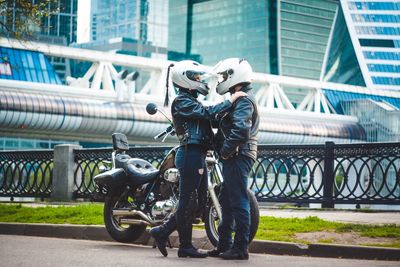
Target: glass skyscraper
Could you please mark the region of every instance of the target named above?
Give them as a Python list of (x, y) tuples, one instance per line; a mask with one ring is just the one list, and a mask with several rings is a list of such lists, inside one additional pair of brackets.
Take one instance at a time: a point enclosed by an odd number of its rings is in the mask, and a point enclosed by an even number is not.
[[(114, 1), (108, 0), (92, 0), (91, 7), (91, 35), (90, 40), (95, 41), (97, 45), (115, 38), (127, 38), (136, 40), (138, 44), (150, 45), (156, 47), (163, 48), (167, 48), (168, 28), (168, 1), (158, 0), (118, 0)], [(143, 54), (139, 51), (135, 51), (137, 56)], [(140, 51), (140, 46), (137, 47)]]
[(175, 52), (184, 55), (188, 58), (195, 56), (204, 64), (213, 65), (221, 59), (229, 57), (243, 57), (249, 60), (255, 71), (276, 74), (319, 79), (323, 59), (333, 19), (338, 5), (338, 1), (328, 0), (285, 0), (257, 1), (235, 0), (171, 0), (169, 11), (169, 38), (168, 42), (169, 58), (174, 60)]
[[(377, 89), (400, 90), (400, 3), (396, 1), (380, 2), (382, 1), (350, 1), (346, 0), (341, 2), (341, 8), (338, 13), (330, 44), (331, 48), (327, 56), (327, 62), (324, 74), (324, 80), (366, 86), (373, 89)], [(343, 47), (342, 51), (336, 47), (339, 42)]]
[(323, 61), (334, 16), (338, 7), (338, 2), (329, 0), (281, 0), (279, 11), (279, 29), (278, 33), (280, 36), (279, 42), (280, 56), (278, 60), (280, 68), (279, 75), (294, 76), (315, 79), (319, 79)]
[(400, 89), (400, 68), (399, 64), (400, 54), (400, 1), (346, 0), (284, 0), (256, 1), (234, 0), (171, 0), (169, 7), (169, 27), (168, 52), (170, 60), (180, 60), (186, 58), (196, 59), (207, 65), (213, 65), (222, 58), (231, 57), (243, 57), (249, 60), (255, 71), (290, 76), (314, 79), (365, 86), (378, 89)]

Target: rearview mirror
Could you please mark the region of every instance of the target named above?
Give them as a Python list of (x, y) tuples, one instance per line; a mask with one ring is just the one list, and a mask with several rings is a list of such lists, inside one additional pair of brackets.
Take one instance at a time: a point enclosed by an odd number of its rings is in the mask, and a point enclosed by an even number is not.
[(157, 110), (157, 105), (153, 103), (149, 103), (146, 107), (146, 110), (148, 114), (153, 115), (157, 112), (158, 108)]

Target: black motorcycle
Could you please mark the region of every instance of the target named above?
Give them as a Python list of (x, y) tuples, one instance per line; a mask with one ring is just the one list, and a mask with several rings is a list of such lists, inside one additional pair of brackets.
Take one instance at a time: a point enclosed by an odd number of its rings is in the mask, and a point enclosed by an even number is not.
[[(149, 162), (143, 159), (131, 157), (124, 152), (129, 150), (128, 140), (124, 134), (114, 133), (112, 137), (113, 144), (112, 161), (109, 167), (103, 166), (103, 172), (95, 176), (94, 180), (98, 187), (98, 192), (105, 194), (104, 213), (104, 220), (107, 231), (114, 240), (121, 242), (131, 242), (139, 238), (148, 226), (154, 227), (160, 225), (167, 220), (177, 210), (179, 195), (179, 172), (175, 165), (175, 158), (177, 147), (172, 148), (164, 158), (158, 169)], [(207, 197), (207, 204), (201, 212), (201, 218), (205, 225), (207, 235), (212, 244), (216, 246), (218, 242), (218, 225), (221, 219), (221, 209), (218, 198), (221, 183), (223, 179), (218, 161), (213, 152), (209, 151), (206, 160), (209, 173), (209, 181)], [(258, 229), (259, 219), (259, 211), (257, 201), (253, 193), (248, 188), (248, 194), (250, 201), (250, 213), (251, 217), (250, 234), (250, 242), (254, 237)], [(171, 125), (164, 131), (153, 138), (158, 139), (163, 138), (162, 142), (170, 135), (175, 135), (174, 129)], [(152, 115), (159, 111), (155, 104), (149, 103), (146, 108), (147, 112)]]

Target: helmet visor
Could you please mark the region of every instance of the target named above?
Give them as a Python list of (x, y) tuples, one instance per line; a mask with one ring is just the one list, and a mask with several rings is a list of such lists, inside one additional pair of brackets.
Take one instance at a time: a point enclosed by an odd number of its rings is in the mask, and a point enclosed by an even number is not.
[(206, 72), (200, 72), (190, 71), (186, 71), (186, 75), (188, 78), (189, 79), (193, 81), (199, 82), (205, 85), (209, 88), (214, 90), (218, 82), (218, 75), (212, 73)]

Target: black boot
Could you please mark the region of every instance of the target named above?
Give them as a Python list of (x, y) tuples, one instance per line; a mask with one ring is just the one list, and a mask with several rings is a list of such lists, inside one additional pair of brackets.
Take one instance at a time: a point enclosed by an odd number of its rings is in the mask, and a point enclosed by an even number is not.
[(224, 259), (227, 260), (248, 260), (249, 258), (248, 250), (246, 249), (240, 249), (233, 247), (235, 248), (230, 249), (225, 252), (220, 254), (219, 256)]
[(182, 199), (182, 203), (186, 204), (183, 210), (178, 210), (177, 217), (177, 229), (179, 234), (179, 238), (180, 244), (178, 252), (178, 257), (204, 258), (208, 256), (206, 252), (200, 252), (195, 248), (193, 247), (192, 242), (192, 223), (194, 216), (194, 212), (196, 211), (197, 203), (197, 191), (195, 191), (190, 193), (188, 199)]
[(149, 231), (151, 235), (154, 239), (157, 247), (164, 257), (165, 257), (169, 254), (168, 253), (166, 249), (166, 245), (168, 241), (169, 236), (177, 227), (175, 214), (171, 216), (169, 220), (162, 225), (157, 227), (154, 227)]
[(208, 253), (206, 252), (201, 252), (192, 245), (191, 245), (187, 247), (182, 247), (180, 246), (178, 250), (178, 257), (182, 257), (199, 258), (204, 258), (208, 256)]
[(223, 253), (229, 249), (222, 249), (217, 247), (217, 248), (214, 249), (207, 252), (208, 254), (208, 256), (213, 257), (220, 257), (220, 254)]
[(194, 217), (192, 216), (185, 222), (186, 223), (178, 224), (178, 229), (180, 244), (178, 251), (178, 257), (183, 257), (200, 258), (204, 258), (208, 256), (207, 252), (201, 252), (194, 248), (192, 244), (192, 220), (190, 220)]
[(211, 250), (207, 252), (209, 257), (219, 257), (219, 255), (223, 252), (217, 249), (212, 249), (214, 250)]

